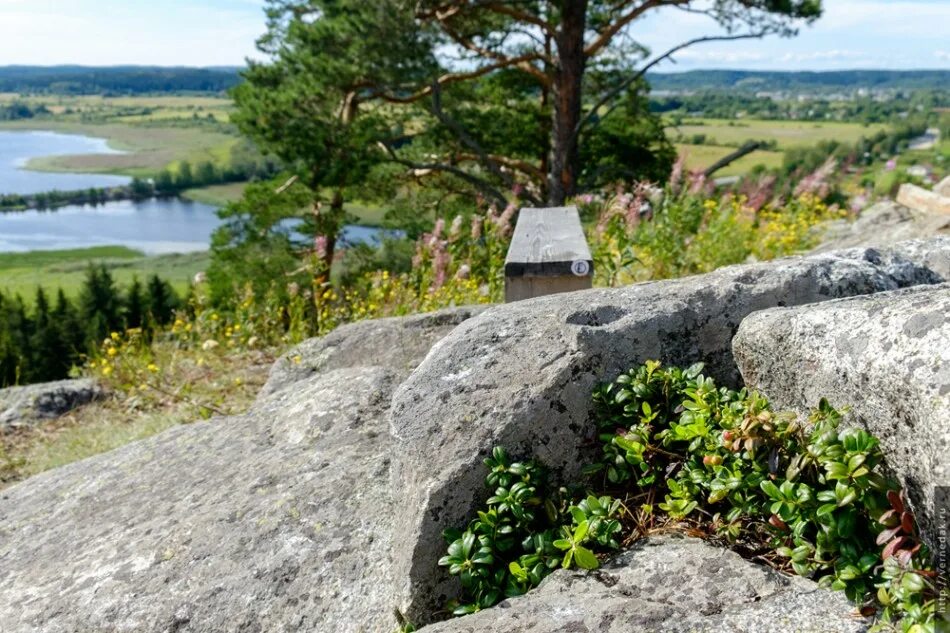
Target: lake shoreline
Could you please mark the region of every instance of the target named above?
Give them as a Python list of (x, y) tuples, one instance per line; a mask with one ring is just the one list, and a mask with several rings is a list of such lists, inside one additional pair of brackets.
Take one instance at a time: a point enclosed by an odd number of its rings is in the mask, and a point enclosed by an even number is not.
[(146, 201), (144, 200), (178, 197), (178, 193), (159, 194), (155, 192), (143, 195), (136, 194), (131, 185), (122, 185), (114, 187), (92, 188), (86, 190), (66, 191), (53, 190), (34, 194), (0, 194), (0, 213), (11, 213), (33, 211), (55, 211), (60, 208), (72, 205), (96, 205), (120, 201)]

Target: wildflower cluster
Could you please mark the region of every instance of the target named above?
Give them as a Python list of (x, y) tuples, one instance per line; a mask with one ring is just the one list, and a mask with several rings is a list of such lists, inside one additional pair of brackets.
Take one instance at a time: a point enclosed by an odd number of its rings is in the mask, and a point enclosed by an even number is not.
[(587, 234), (595, 262), (595, 284), (613, 286), (648, 280), (670, 278), (710, 271), (722, 266), (752, 260), (766, 260), (802, 251), (814, 246), (819, 236), (818, 228), (823, 222), (847, 216), (845, 212), (812, 194), (804, 194), (786, 203), (762, 201), (769, 195), (769, 184), (765, 182), (749, 192), (757, 198), (751, 202), (745, 195), (728, 193), (718, 198), (681, 194), (638, 186), (629, 192), (621, 190), (606, 198), (586, 197), (579, 201), (584, 212), (597, 219)]

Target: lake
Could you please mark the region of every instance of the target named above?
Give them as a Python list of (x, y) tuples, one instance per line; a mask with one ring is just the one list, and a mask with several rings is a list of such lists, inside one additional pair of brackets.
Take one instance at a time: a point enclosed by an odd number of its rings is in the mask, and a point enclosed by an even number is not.
[[(174, 198), (139, 201), (119, 201), (98, 205), (68, 205), (53, 210), (0, 213), (0, 252), (23, 252), (33, 250), (69, 249), (108, 245), (121, 245), (141, 251), (148, 255), (208, 250), (211, 234), (220, 223), (213, 206)], [(131, 179), (123, 176), (35, 172), (20, 168), (31, 158), (52, 155), (116, 153), (103, 139), (41, 131), (33, 132), (0, 131), (0, 193), (38, 193), (56, 189), (64, 191), (125, 184)], [(343, 228), (341, 243), (377, 243), (382, 234), (381, 228), (350, 225)]]
[[(212, 232), (220, 223), (214, 206), (174, 198), (139, 201), (119, 201), (98, 205), (69, 205), (53, 210), (0, 213), (0, 252), (21, 252), (33, 250), (70, 249), (106, 245), (122, 245), (150, 254), (180, 253), (207, 250)], [(377, 243), (382, 233), (381, 228), (347, 225), (340, 236), (343, 243)]]
[(130, 178), (116, 175), (60, 173), (32, 171), (22, 168), (30, 159), (44, 156), (94, 154), (111, 154), (122, 153), (109, 147), (105, 139), (43, 131), (0, 131), (0, 194), (31, 194), (54, 190), (67, 191), (122, 185), (130, 182)]

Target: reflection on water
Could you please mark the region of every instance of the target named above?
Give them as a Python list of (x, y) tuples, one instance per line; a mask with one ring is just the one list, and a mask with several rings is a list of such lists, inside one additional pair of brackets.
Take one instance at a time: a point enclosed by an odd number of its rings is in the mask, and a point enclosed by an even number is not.
[(122, 153), (108, 147), (105, 139), (43, 131), (0, 131), (0, 194), (34, 194), (53, 190), (68, 191), (122, 185), (130, 182), (130, 178), (123, 176), (96, 174), (51, 173), (27, 170), (22, 167), (32, 158), (48, 156), (99, 154), (111, 154)]
[[(53, 210), (0, 213), (0, 252), (80, 248), (105, 245), (123, 245), (149, 254), (178, 253), (208, 250), (211, 234), (220, 223), (213, 206), (172, 198), (140, 201), (119, 201), (96, 205), (69, 205)], [(377, 228), (351, 225), (344, 228), (340, 243), (377, 242), (382, 232)], [(399, 236), (399, 232), (391, 233), (393, 237)]]
[(80, 248), (104, 245), (123, 245), (151, 254), (207, 250), (211, 233), (220, 224), (213, 206), (176, 199), (153, 199), (144, 201), (120, 201), (97, 205), (71, 205), (48, 211), (29, 211), (0, 214), (0, 251), (19, 251)]

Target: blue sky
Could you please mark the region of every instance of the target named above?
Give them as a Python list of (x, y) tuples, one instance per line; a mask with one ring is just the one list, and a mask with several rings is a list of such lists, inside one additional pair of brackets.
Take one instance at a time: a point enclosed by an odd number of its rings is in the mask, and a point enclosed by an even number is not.
[[(0, 0), (0, 64), (80, 64), (237, 65), (254, 52), (254, 40), (264, 29), (263, 0)], [(825, 0), (825, 16), (812, 27), (804, 27), (798, 38), (732, 43), (710, 43), (679, 54), (676, 64), (666, 64), (657, 70), (684, 70), (701, 68), (795, 69), (824, 70), (848, 68), (950, 68), (950, 0)], [(703, 18), (669, 9), (639, 24), (632, 35), (658, 52), (684, 39), (711, 32)]]

